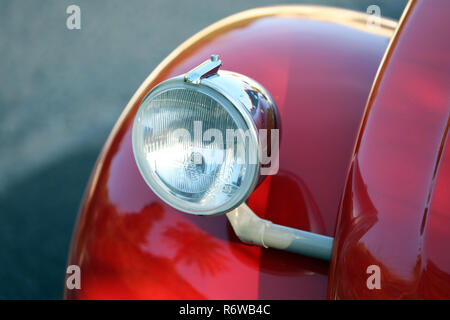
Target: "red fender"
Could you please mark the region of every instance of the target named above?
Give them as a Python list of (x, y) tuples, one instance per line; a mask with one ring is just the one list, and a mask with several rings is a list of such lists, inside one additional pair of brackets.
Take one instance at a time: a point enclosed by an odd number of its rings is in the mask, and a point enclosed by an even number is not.
[[(346, 187), (337, 228), (330, 274), (330, 297), (345, 299), (450, 299), (450, 178), (450, 144), (448, 137), (450, 105), (450, 30), (447, 16), (450, 11), (450, 2), (446, 0), (429, 1), (411, 1), (401, 21), (401, 25), (387, 52), (371, 94), (362, 128), (358, 138)], [(380, 288), (368, 288), (366, 281), (369, 276), (366, 269), (373, 264), (379, 268)]]

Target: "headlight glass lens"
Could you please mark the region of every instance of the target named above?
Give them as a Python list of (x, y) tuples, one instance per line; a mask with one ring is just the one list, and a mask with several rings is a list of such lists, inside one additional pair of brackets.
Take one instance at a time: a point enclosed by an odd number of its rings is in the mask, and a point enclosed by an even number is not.
[(203, 215), (223, 213), (239, 205), (255, 185), (259, 168), (255, 156), (257, 152), (257, 140), (253, 130), (247, 124), (242, 114), (223, 96), (206, 87), (183, 85), (168, 85), (154, 90), (145, 98), (138, 111), (133, 128), (133, 148), (137, 164), (146, 182), (157, 195), (174, 207), (182, 211)]

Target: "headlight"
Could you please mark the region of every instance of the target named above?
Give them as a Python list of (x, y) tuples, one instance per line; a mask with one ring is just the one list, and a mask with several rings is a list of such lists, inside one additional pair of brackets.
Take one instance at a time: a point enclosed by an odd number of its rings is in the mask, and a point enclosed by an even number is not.
[(151, 90), (142, 103), (137, 113), (133, 127), (133, 151), (139, 169), (144, 179), (151, 189), (162, 199), (175, 208), (188, 213), (203, 215), (211, 215), (228, 212), (245, 201), (257, 184), (260, 176), (260, 157), (258, 153), (259, 135), (258, 129), (263, 126), (273, 130), (276, 126), (275, 106), (267, 92), (258, 84), (252, 80), (239, 74), (218, 70), (221, 64), (217, 56), (213, 57), (185, 75), (173, 78), (163, 82)]

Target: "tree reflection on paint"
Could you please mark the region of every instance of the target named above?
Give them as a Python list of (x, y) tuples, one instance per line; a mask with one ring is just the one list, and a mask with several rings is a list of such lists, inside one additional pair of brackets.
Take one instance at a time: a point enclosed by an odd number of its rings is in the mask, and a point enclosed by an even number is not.
[(174, 226), (170, 227), (164, 232), (164, 236), (168, 238), (171, 245), (173, 245), (176, 249), (176, 254), (174, 258), (175, 262), (183, 262), (187, 265), (191, 265), (195, 264), (199, 269), (201, 273), (209, 273), (210, 275), (214, 275), (219, 272), (227, 270), (224, 252), (224, 247), (219, 241), (192, 224), (185, 222), (179, 222)]

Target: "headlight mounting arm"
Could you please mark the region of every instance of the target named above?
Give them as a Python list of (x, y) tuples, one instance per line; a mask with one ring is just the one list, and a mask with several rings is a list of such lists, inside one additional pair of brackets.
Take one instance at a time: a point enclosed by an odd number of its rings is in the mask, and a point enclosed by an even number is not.
[(333, 238), (331, 237), (287, 227), (272, 223), (272, 222), (258, 217), (245, 203), (235, 209), (227, 213), (227, 217), (234, 231), (240, 240), (245, 243), (278, 249), (292, 252), (328, 261), (330, 260), (333, 243)]

